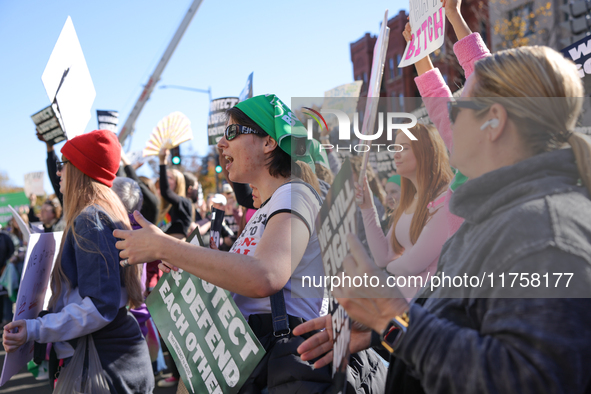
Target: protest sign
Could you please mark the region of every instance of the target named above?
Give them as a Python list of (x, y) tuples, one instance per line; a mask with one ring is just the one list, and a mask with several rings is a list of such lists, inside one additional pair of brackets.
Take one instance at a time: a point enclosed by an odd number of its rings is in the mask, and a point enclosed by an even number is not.
[[(161, 335), (173, 358), (187, 389), (193, 393), (237, 393), (265, 354), (264, 348), (260, 344), (228, 291), (211, 284), (183, 271), (179, 270), (164, 274), (151, 294), (146, 300), (146, 304)], [(203, 244), (199, 236), (192, 235), (188, 240), (193, 244)]]
[(16, 222), (18, 227), (20, 230), (23, 237), (23, 240), (26, 245), (28, 245), (29, 239), (32, 232), (27, 225), (23, 220), (15, 209), (10, 205), (8, 206), (13, 218)]
[(118, 111), (96, 110), (97, 114), (98, 128), (99, 129), (109, 130), (117, 134), (118, 118)]
[(409, 22), (411, 26), (411, 39), (407, 44), (404, 53), (398, 66), (400, 68), (411, 65), (422, 59), (443, 45), (445, 37), (445, 11), (440, 0), (409, 0)]
[(317, 218), (318, 236), (326, 278), (330, 281), (331, 296), (329, 304), (329, 313), (332, 317), (333, 345), (333, 375), (335, 392), (340, 392), (344, 390), (347, 379), (347, 367), (349, 358), (350, 326), (350, 320), (345, 310), (332, 297), (332, 288), (338, 286), (337, 279), (340, 283), (342, 277), (344, 282), (343, 261), (349, 251), (349, 246), (346, 239), (347, 234), (356, 232), (355, 215), (356, 211), (355, 196), (352, 168), (350, 162), (347, 158), (334, 180)]
[(247, 81), (245, 87), (244, 87), (239, 96), (239, 101), (243, 101), (249, 98), (253, 98), (253, 73), (252, 73), (248, 76)]
[(226, 121), (227, 121), (225, 112), (236, 105), (239, 101), (239, 97), (226, 97), (213, 100), (210, 103), (210, 107), (208, 121), (208, 145), (216, 145), (224, 134), (226, 127)]
[(36, 129), (46, 142), (52, 146), (66, 139), (66, 137), (60, 122), (56, 104), (53, 104), (30, 116), (36, 126)]
[(11, 210), (9, 207), (10, 204), (17, 212), (19, 209), (29, 207), (29, 200), (24, 192), (18, 192), (16, 193), (0, 194), (0, 223), (4, 228), (12, 218)]
[(212, 207), (212, 217), (211, 222), (212, 222), (210, 230), (210, 238), (212, 241), (212, 243), (218, 247), (220, 246), (220, 237), (222, 229), (223, 221), (225, 215), (225, 211)]
[[(49, 284), (49, 278), (61, 244), (62, 232), (50, 232), (52, 233), (31, 234), (23, 267), (23, 273), (18, 292), (13, 321), (37, 318), (40, 311), (47, 308), (47, 303), (51, 295)], [(33, 357), (33, 342), (30, 341), (20, 347), (16, 352), (6, 354), (0, 380), (0, 386), (4, 385), (8, 380), (22, 369)]]
[(45, 194), (44, 187), (44, 177), (45, 173), (43, 171), (35, 172), (24, 174), (24, 190), (26, 195), (28, 196), (32, 193), (38, 196)]
[(72, 20), (68, 17), (49, 59), (42, 76), (43, 83), (51, 103), (57, 105), (52, 109), (60, 115), (61, 128), (65, 131), (67, 138), (72, 138), (83, 133), (91, 116), (90, 111), (96, 95), (92, 81)]
[[(589, 96), (588, 92), (591, 91), (591, 65), (591, 37), (588, 36), (568, 46), (561, 50), (562, 54), (568, 59), (572, 60), (576, 65), (587, 96)], [(582, 126), (588, 126), (591, 122), (591, 106), (589, 100), (585, 99), (583, 102), (583, 113), (578, 123)], [(580, 131), (584, 133), (591, 134), (589, 130), (581, 129)]]
[(371, 152), (369, 160), (372, 167), (380, 180), (386, 178), (386, 179), (395, 174), (394, 153), (381, 151), (382, 152)]
[[(364, 115), (361, 134), (368, 136), (365, 140), (371, 140), (375, 137), (368, 137), (369, 133), (373, 133), (378, 106), (382, 78), (385, 60), (389, 39), (389, 33), (390, 29), (387, 27), (388, 15), (388, 10), (386, 10), (382, 23), (380, 31), (374, 50), (370, 81), (368, 89), (367, 98)], [(368, 150), (364, 154), (364, 160), (359, 175), (360, 179), (364, 179), (368, 160)]]
[[(346, 113), (349, 119), (353, 119), (354, 115), (357, 110), (357, 106), (358, 100), (350, 99), (357, 97), (358, 99), (363, 82), (359, 80), (352, 83), (340, 85), (330, 90), (325, 92), (322, 107), (323, 110), (329, 109), (334, 110), (338, 110)], [(328, 126), (327, 134), (334, 128), (338, 126), (338, 120), (336, 116), (327, 116), (326, 119)]]

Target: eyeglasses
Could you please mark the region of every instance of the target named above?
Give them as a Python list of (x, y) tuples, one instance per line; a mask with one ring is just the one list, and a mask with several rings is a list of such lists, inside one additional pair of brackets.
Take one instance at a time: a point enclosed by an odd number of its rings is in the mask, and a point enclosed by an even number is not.
[(236, 124), (232, 124), (227, 127), (225, 131), (225, 136), (226, 140), (230, 141), (234, 139), (237, 135), (242, 134), (262, 134), (262, 133), (256, 130), (246, 126)]
[(487, 108), (487, 105), (481, 104), (474, 101), (468, 100), (461, 100), (459, 101), (450, 101), (446, 104), (448, 104), (448, 115), (451, 123), (454, 124), (461, 108), (466, 108), (478, 111)]
[(69, 163), (69, 160), (64, 160), (62, 161), (56, 160), (56, 170), (60, 172), (64, 169), (63, 168), (66, 163)]

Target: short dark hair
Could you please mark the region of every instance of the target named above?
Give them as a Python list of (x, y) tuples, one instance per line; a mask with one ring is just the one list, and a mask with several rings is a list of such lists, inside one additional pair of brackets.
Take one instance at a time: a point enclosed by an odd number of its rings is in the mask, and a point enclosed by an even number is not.
[[(270, 155), (266, 164), (269, 170), (269, 174), (274, 177), (291, 177), (292, 167), (295, 163), (292, 161), (291, 156), (280, 148), (278, 144), (275, 150)], [(229, 119), (230, 117), (239, 124), (245, 126), (255, 129), (255, 130), (261, 134), (252, 134), (256, 137), (263, 138), (269, 135), (255, 122), (242, 111), (238, 108), (234, 107), (225, 111)]]

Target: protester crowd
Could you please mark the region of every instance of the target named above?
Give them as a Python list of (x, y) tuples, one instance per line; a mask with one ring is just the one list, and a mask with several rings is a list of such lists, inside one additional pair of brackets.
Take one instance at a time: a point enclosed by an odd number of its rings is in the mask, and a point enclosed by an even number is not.
[[(583, 88), (574, 64), (547, 47), (523, 47), (490, 54), (478, 33), (469, 30), (460, 12), (460, 1), (446, 0), (445, 14), (458, 37), (453, 49), (467, 78), (461, 97), (454, 100), (448, 86), (428, 56), (416, 63), (416, 83), (433, 124), (419, 124), (409, 129), (416, 139), (398, 131), (395, 143), (404, 148), (391, 156), (397, 170), (384, 176), (370, 167), (361, 179), (362, 157), (349, 157), (355, 180), (356, 233), (347, 235), (350, 251), (342, 263), (347, 276), (372, 275), (385, 284), (389, 278), (421, 278), (420, 285), (337, 287), (333, 293), (352, 319), (347, 393), (591, 393), (591, 328), (591, 139), (573, 130), (582, 109)], [(38, 206), (34, 194), (24, 222), (37, 224), (39, 232), (64, 231), (51, 281), (50, 313), (28, 320), (13, 320), (12, 310), (28, 242), (15, 223), (0, 233), (3, 343), (8, 354), (32, 340), (43, 350), (52, 388), (61, 393), (68, 383), (58, 377), (67, 370), (78, 343), (94, 342), (110, 393), (151, 393), (155, 388), (179, 385), (180, 375), (171, 358), (165, 359), (166, 348), (144, 302), (163, 274), (180, 269), (228, 291), (267, 353), (241, 388), (241, 393), (322, 393), (332, 390), (333, 341), (326, 289), (303, 289), (303, 276), (324, 277), (324, 271), (316, 219), (342, 164), (332, 150), (324, 151), (316, 141), (308, 142), (306, 129), (284, 102), (272, 94), (248, 98), (227, 111), (227, 128), (217, 146), (225, 180), (217, 191), (204, 197), (197, 176), (170, 166), (168, 149), (159, 151), (159, 174), (154, 180), (136, 175), (139, 164), (130, 162), (112, 131), (99, 130), (72, 138), (61, 148), (61, 160), (47, 143), (47, 166), (55, 193)], [(570, 274), (573, 278), (567, 287), (535, 285), (533, 274)], [(446, 276), (467, 275), (485, 278), (478, 286), (432, 286)], [(218, 242), (208, 240), (217, 212), (224, 213)], [(509, 286), (506, 275), (528, 276), (528, 286)], [(185, 241), (196, 231), (206, 239), (205, 248)], [(409, 24), (402, 35), (411, 40)]]

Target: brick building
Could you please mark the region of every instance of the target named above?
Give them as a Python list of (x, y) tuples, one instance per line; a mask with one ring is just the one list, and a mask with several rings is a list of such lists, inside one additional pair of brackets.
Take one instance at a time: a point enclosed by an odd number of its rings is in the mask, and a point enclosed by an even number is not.
[[(420, 105), (419, 92), (413, 79), (417, 76), (414, 65), (400, 69), (397, 67), (406, 46), (406, 42), (401, 34), (407, 22), (408, 14), (402, 9), (398, 14), (387, 21), (390, 33), (381, 88), (380, 97), (387, 97), (391, 98), (389, 111), (396, 111), (411, 112)], [(434, 65), (440, 69), (444, 78), (453, 93), (461, 86), (465, 79), (453, 52), (452, 45), (457, 41), (450, 23), (446, 20), (446, 44), (431, 55)], [(373, 52), (377, 37), (367, 33), (356, 42), (350, 44), (351, 57), (354, 79), (364, 81), (360, 95), (366, 98), (371, 71)], [(472, 31), (479, 32), (490, 48), (490, 30), (488, 22), (488, 0), (467, 0), (462, 3), (462, 13)]]

